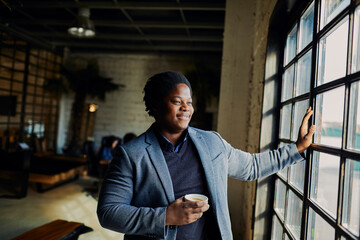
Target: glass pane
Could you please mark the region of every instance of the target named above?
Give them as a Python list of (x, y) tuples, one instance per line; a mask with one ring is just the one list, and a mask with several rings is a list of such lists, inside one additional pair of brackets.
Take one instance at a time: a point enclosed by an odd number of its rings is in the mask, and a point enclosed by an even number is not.
[(352, 73), (353, 73), (360, 70), (360, 6), (358, 6), (356, 10), (355, 15), (353, 42), (353, 50), (352, 69)]
[(293, 116), (293, 120), (292, 135), (291, 140), (296, 141), (298, 136), (299, 129), (301, 125), (303, 118), (309, 106), (309, 100), (303, 100), (305, 101), (296, 102)]
[(290, 239), (286, 233), (285, 236), (285, 240), (290, 240)]
[(344, 226), (357, 236), (359, 236), (360, 222), (359, 216), (360, 210), (360, 162), (348, 159), (347, 158), (345, 168), (345, 176), (344, 191), (343, 202), (342, 225)]
[(348, 148), (353, 149), (360, 150), (360, 99), (359, 88), (360, 83), (356, 82), (351, 85), (350, 94), (349, 124), (348, 137)]
[(281, 100), (284, 101), (288, 100), (288, 99), (292, 98), (293, 94), (293, 90), (294, 74), (294, 65), (293, 65), (285, 71), (282, 84), (282, 91)]
[(283, 169), (278, 172), (278, 175), (282, 176), (283, 178), (287, 180), (287, 173), (288, 167), (287, 167)]
[(277, 179), (276, 181), (275, 190), (275, 209), (281, 218), (282, 219), (284, 219), (285, 203), (286, 186), (283, 184), (281, 180)]
[(273, 240), (277, 240), (282, 239), (282, 232), (283, 230), (281, 225), (279, 221), (275, 215), (274, 214), (273, 219), (272, 231), (271, 238)]
[(314, 3), (312, 3), (302, 16), (300, 20), (300, 30), (299, 43), (298, 52), (299, 52), (307, 45), (312, 41), (313, 33), (314, 12)]
[(305, 161), (303, 161), (301, 162), (291, 166), (290, 171), (290, 183), (292, 183), (296, 188), (302, 192), (303, 192), (304, 182), (305, 165)]
[(290, 133), (291, 115), (291, 110), (292, 106), (291, 104), (287, 104), (282, 107), (280, 114), (280, 138), (283, 138), (290, 139)]
[(317, 86), (334, 80), (345, 76), (346, 72), (347, 53), (348, 33), (348, 19), (339, 25), (335, 27), (333, 31), (326, 35), (320, 40), (319, 45), (319, 56), (318, 71)]
[(333, 19), (344, 9), (349, 5), (350, 1), (351, 0), (322, 0), (321, 5), (321, 22), (320, 27), (321, 29), (328, 23)]
[(336, 218), (337, 199), (338, 191), (339, 172), (340, 160), (338, 156), (322, 153), (314, 151), (313, 158), (311, 184), (311, 190), (310, 197), (314, 200), (323, 208), (327, 211), (335, 218)]
[(307, 240), (318, 240), (331, 239), (335, 239), (335, 230), (323, 219), (317, 214), (316, 214), (314, 210), (310, 208), (309, 213), (308, 225), (307, 236)]
[(287, 37), (286, 44), (285, 48), (284, 65), (286, 65), (294, 58), (296, 51), (297, 32), (297, 25), (294, 26), (294, 27), (288, 35)]
[(311, 74), (311, 66), (312, 52), (311, 50), (303, 56), (298, 62), (297, 67), (296, 79), (295, 96), (298, 96), (309, 92), (310, 88)]
[(289, 191), (287, 203), (287, 209), (286, 218), (285, 222), (288, 227), (295, 237), (296, 239), (300, 239), (300, 229), (301, 225), (302, 209), (302, 202), (290, 189)]
[(343, 116), (344, 102), (344, 87), (340, 87), (333, 90), (320, 94), (316, 96), (316, 108), (315, 121), (316, 129), (314, 142), (341, 148), (342, 138)]

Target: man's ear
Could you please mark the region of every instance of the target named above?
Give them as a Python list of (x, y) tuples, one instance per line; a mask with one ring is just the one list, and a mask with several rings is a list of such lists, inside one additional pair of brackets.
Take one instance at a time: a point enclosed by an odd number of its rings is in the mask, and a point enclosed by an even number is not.
[(161, 110), (161, 106), (160, 102), (156, 101), (154, 101), (152, 107), (152, 111), (154, 114), (154, 116), (158, 116), (160, 114)]

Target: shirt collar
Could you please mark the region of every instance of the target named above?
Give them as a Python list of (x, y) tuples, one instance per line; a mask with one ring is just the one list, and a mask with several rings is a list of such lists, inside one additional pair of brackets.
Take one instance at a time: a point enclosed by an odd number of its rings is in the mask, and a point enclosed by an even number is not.
[(162, 134), (158, 128), (156, 128), (156, 135), (158, 140), (160, 144), (161, 149), (164, 151), (170, 152), (174, 152), (178, 153), (183, 145), (188, 139), (189, 135), (188, 131), (188, 127), (186, 130), (185, 129), (177, 145), (175, 146)]

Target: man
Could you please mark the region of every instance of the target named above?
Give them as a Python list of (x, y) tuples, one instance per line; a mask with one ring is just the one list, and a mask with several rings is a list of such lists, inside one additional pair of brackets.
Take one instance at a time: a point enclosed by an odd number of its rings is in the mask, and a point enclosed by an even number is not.
[[(118, 147), (104, 182), (100, 193), (97, 213), (102, 226), (126, 234), (124, 239), (140, 239), (192, 240), (221, 239), (228, 240), (232, 239), (231, 227), (227, 201), (227, 176), (248, 181), (267, 176), (303, 159), (300, 154), (310, 145), (315, 126), (311, 126), (308, 133), (307, 123), (312, 113), (310, 107), (306, 114), (299, 132), (299, 138), (296, 142), (270, 152), (258, 154), (250, 154), (234, 148), (222, 138), (218, 133), (189, 127), (189, 123), (194, 112), (192, 104), (192, 92), (190, 82), (182, 75), (172, 71), (156, 74), (148, 80), (144, 89), (144, 99), (147, 113), (155, 118), (155, 122), (146, 132), (123, 146)], [(185, 201), (184, 195), (189, 193), (199, 193), (208, 196), (208, 202), (202, 201), (195, 202)]]

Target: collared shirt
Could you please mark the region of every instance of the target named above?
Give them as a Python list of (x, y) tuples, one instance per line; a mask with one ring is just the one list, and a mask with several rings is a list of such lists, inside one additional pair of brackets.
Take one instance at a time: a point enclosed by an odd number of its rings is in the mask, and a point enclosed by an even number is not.
[(178, 153), (179, 152), (181, 148), (188, 139), (188, 129), (186, 129), (183, 134), (178, 144), (175, 147), (159, 130), (157, 133), (159, 137), (158, 138), (160, 145), (160, 146), (163, 151), (172, 152)]

